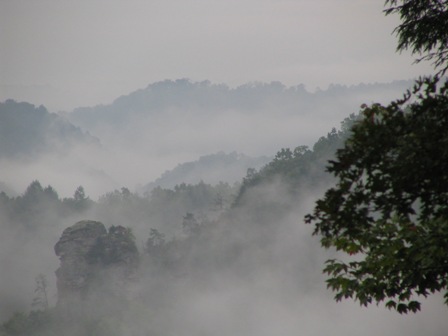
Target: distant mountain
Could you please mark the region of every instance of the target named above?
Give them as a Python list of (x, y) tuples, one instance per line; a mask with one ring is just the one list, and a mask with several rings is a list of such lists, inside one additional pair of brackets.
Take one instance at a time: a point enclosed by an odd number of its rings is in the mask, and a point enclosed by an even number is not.
[[(151, 84), (147, 87), (119, 97), (112, 104), (78, 108), (68, 115), (71, 121), (87, 130), (93, 130), (98, 126), (106, 124), (122, 128), (135, 118), (142, 115), (160, 116), (167, 113), (172, 117), (173, 110), (183, 114), (204, 112), (208, 114), (217, 114), (221, 112), (234, 110), (259, 113), (268, 109), (274, 109), (278, 113), (309, 113), (319, 109), (331, 100), (332, 104), (336, 101), (349, 107), (354, 100), (356, 103), (389, 101), (401, 96), (404, 91), (412, 86), (413, 80), (395, 81), (391, 83), (362, 84), (351, 86), (332, 84), (325, 90), (319, 89), (315, 92), (308, 92), (303, 84), (287, 87), (280, 82), (262, 83), (258, 82), (245, 84), (232, 89), (224, 84), (213, 84), (209, 81), (197, 82), (192, 82), (187, 79), (179, 79), (177, 80), (167, 80)], [(344, 111), (345, 115), (357, 111)]]
[(127, 122), (135, 115), (143, 114), (148, 115), (154, 115), (175, 110), (180, 110), (185, 112), (194, 110), (196, 112), (200, 111), (215, 112), (233, 109), (255, 110), (266, 106), (266, 102), (281, 98), (288, 94), (299, 95), (307, 93), (302, 85), (287, 90), (282, 84), (277, 82), (266, 84), (262, 83), (248, 84), (232, 89), (223, 84), (212, 84), (208, 81), (193, 83), (186, 79), (167, 80), (151, 84), (144, 88), (118, 98), (111, 105), (100, 105), (93, 107), (83, 107), (75, 109), (69, 116), (70, 120), (87, 129), (105, 123), (120, 126)]
[(182, 162), (211, 153), (222, 151), (227, 153), (235, 151), (253, 156), (274, 155), (279, 148), (294, 147), (298, 145), (312, 145), (320, 135), (337, 125), (349, 114), (359, 112), (362, 103), (387, 103), (402, 96), (406, 89), (412, 86), (413, 81), (397, 81), (390, 83), (362, 84), (354, 86), (331, 85), (325, 90), (307, 91), (304, 85), (287, 87), (279, 82), (263, 83), (251, 83), (232, 88), (222, 84), (213, 84), (207, 81), (197, 83), (182, 79), (164, 81), (151, 84), (145, 88), (120, 97), (110, 104), (91, 107), (83, 107), (67, 113), (67, 118), (74, 124), (98, 136), (105, 147), (126, 149), (126, 156), (149, 158), (154, 162), (161, 162), (159, 157), (166, 158), (181, 157), (182, 159), (173, 162)]
[(80, 144), (99, 145), (99, 140), (91, 136), (65, 119), (55, 114), (48, 112), (44, 106), (35, 107), (34, 105), (24, 102), (17, 102), (13, 100), (7, 100), (0, 104), (0, 158), (32, 158), (36, 157), (40, 154), (50, 152), (63, 152), (73, 145)]
[(202, 156), (198, 160), (184, 163), (177, 165), (174, 169), (167, 171), (159, 178), (139, 189), (140, 193), (150, 192), (154, 188), (159, 186), (163, 188), (171, 188), (182, 183), (191, 184), (196, 184), (202, 181), (208, 184), (215, 185), (221, 182), (226, 182), (232, 184), (241, 181), (247, 172), (247, 169), (252, 168), (259, 169), (273, 159), (265, 156), (255, 158), (234, 152), (227, 154), (223, 152)]

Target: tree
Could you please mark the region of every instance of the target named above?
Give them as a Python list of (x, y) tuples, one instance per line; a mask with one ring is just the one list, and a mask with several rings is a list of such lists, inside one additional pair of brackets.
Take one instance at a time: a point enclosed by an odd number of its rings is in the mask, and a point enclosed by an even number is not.
[(393, 102), (386, 106), (375, 104), (362, 110), (364, 117), (353, 126), (351, 135), (345, 143), (345, 147), (337, 151), (335, 160), (329, 162), (328, 171), (337, 177), (337, 185), (326, 192), (324, 198), (317, 201), (313, 214), (306, 215), (306, 223), (315, 223), (314, 234), (322, 235), (321, 242), (325, 248), (334, 247), (339, 250), (356, 256), (344, 261), (333, 259), (328, 261), (324, 270), (329, 276), (327, 286), (337, 292), (336, 299), (354, 298), (363, 305), (388, 299), (385, 306), (396, 309), (399, 313), (415, 312), (421, 308), (414, 296), (425, 296), (440, 291), (445, 291), (445, 303), (448, 304), (448, 131), (448, 83), (437, 86), (437, 78), (429, 78), (417, 82), (412, 92), (408, 92), (404, 99)]
[(35, 279), (36, 287), (34, 292), (35, 296), (32, 303), (32, 308), (35, 310), (46, 311), (49, 307), (47, 291), (48, 284), (46, 278), (43, 274), (39, 274)]
[(398, 52), (407, 49), (424, 56), (416, 60), (434, 60), (434, 67), (439, 70), (436, 76), (418, 80), (412, 92), (408, 91), (403, 98), (384, 106), (377, 104), (362, 106), (364, 118), (355, 123), (343, 148), (337, 151), (335, 160), (329, 162), (328, 171), (337, 177), (336, 186), (328, 190), (323, 198), (317, 201), (313, 213), (304, 217), (306, 222), (315, 224), (314, 234), (322, 235), (321, 244), (327, 248), (333, 247), (354, 256), (345, 261), (334, 259), (328, 260), (324, 270), (329, 276), (327, 286), (337, 292), (335, 299), (353, 298), (363, 305), (387, 300), (386, 306), (401, 313), (420, 311), (420, 304), (414, 297), (442, 291), (448, 306), (448, 254), (448, 157), (448, 80), (443, 84), (440, 78), (448, 68), (448, 0), (385, 0), (385, 15), (399, 13), (402, 23), (394, 30), (399, 39)]
[(0, 336), (9, 335), (16, 336), (26, 335), (30, 332), (28, 324), (28, 318), (26, 314), (22, 312), (16, 312), (10, 319), (3, 323), (0, 327)]
[(85, 190), (84, 190), (83, 186), (79, 186), (75, 191), (74, 193), (74, 197), (73, 197), (75, 201), (79, 202), (83, 202), (83, 201), (87, 200), (87, 198), (85, 194)]
[(157, 259), (161, 257), (166, 246), (165, 234), (159, 232), (157, 229), (151, 228), (150, 231), (150, 235), (146, 243), (145, 247), (145, 251), (147, 254), (152, 256)]
[(78, 186), (73, 195), (73, 197), (69, 198), (64, 198), (62, 201), (63, 205), (65, 206), (65, 210), (69, 212), (70, 213), (80, 213), (84, 212), (90, 208), (94, 205), (94, 202), (87, 196), (86, 195), (83, 186)]
[(22, 197), (23, 202), (26, 204), (37, 203), (41, 199), (44, 192), (44, 190), (42, 186), (39, 181), (35, 180), (28, 186), (23, 196)]
[(191, 213), (187, 212), (185, 216), (183, 217), (182, 226), (183, 231), (186, 235), (191, 236), (198, 235), (200, 231), (202, 225), (198, 222), (193, 213)]
[(402, 22), (395, 30), (398, 40), (397, 51), (411, 49), (412, 53), (422, 55), (417, 61), (426, 60), (433, 60), (434, 67), (440, 69), (439, 75), (443, 75), (448, 68), (448, 0), (386, 0), (385, 4), (390, 6), (385, 9), (386, 15), (398, 13)]
[(84, 211), (91, 207), (93, 202), (91, 201), (89, 197), (86, 196), (83, 186), (79, 186), (75, 191), (74, 194), (72, 207), (73, 205), (74, 210), (79, 211)]

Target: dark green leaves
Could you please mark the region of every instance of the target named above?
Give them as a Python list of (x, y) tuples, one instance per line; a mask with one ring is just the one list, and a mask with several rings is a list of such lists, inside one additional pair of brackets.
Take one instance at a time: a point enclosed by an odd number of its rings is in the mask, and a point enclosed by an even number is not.
[(385, 3), (390, 6), (385, 10), (386, 15), (398, 13), (402, 22), (394, 31), (398, 37), (398, 45), (397, 49), (400, 51), (408, 49), (414, 54), (423, 55), (416, 61), (427, 60), (432, 60), (435, 67), (441, 69), (439, 74), (445, 73), (448, 68), (448, 1), (444, 0), (386, 0)]
[(356, 261), (347, 262), (329, 259), (324, 271), (329, 277), (327, 286), (336, 292), (336, 300), (352, 298), (364, 305), (389, 299), (385, 304), (389, 309), (394, 309), (400, 313), (417, 312), (421, 305), (413, 297), (447, 290), (448, 272), (448, 101), (447, 91), (448, 83), (438, 83), (436, 78), (428, 78), (418, 82), (413, 91), (407, 93), (404, 99), (385, 106), (373, 105), (362, 110), (364, 118), (355, 123), (344, 147), (337, 151), (336, 159), (330, 162), (328, 169), (337, 179), (336, 186), (328, 190), (323, 198), (317, 201), (314, 212), (305, 217), (306, 222), (315, 224), (314, 234), (321, 235), (321, 244), (326, 248), (332, 247), (355, 257)]

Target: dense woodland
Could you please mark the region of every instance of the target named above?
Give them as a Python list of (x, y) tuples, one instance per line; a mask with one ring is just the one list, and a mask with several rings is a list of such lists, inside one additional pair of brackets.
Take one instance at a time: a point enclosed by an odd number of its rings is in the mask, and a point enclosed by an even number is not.
[[(328, 178), (324, 172), (325, 164), (349, 133), (349, 126), (357, 118), (353, 116), (344, 121), (341, 131), (335, 129), (317, 141), (313, 148), (303, 146), (279, 151), (273, 160), (259, 170), (249, 169), (246, 176), (240, 184), (230, 185), (226, 183), (211, 185), (202, 182), (194, 185), (180, 184), (171, 189), (157, 187), (144, 195), (134, 193), (125, 188), (107, 193), (96, 200), (91, 200), (82, 185), (74, 191), (73, 197), (61, 198), (51, 186), (42, 186), (39, 181), (33, 181), (21, 195), (14, 197), (1, 192), (2, 233), (21, 231), (23, 237), (53, 235), (49, 232), (62, 232), (61, 224), (70, 220), (72, 224), (81, 219), (92, 218), (100, 220), (110, 227), (124, 225), (132, 229), (132, 237), (140, 253), (140, 266), (137, 282), (150, 278), (148, 288), (141, 288), (141, 301), (126, 302), (131, 312), (142, 304), (154, 307), (149, 301), (155, 287), (164, 285), (167, 297), (157, 299), (155, 305), (166, 305), (171, 291), (176, 291), (180, 282), (193, 283), (199, 281), (206, 287), (211, 285), (218, 274), (225, 277), (235, 272), (243, 277), (255, 276), (259, 271), (251, 266), (260, 257), (270, 259), (286, 251), (278, 251), (269, 256), (258, 250), (276, 248), (279, 231), (284, 229), (284, 217), (289, 216), (305, 192), (326, 185)], [(57, 333), (60, 326), (57, 308), (47, 298), (44, 304), (35, 304), (30, 311), (22, 311), (3, 323), (3, 335), (36, 335)], [(93, 317), (79, 330), (73, 332), (101, 335), (114, 334), (114, 323), (125, 323), (120, 316), (108, 316), (107, 321), (102, 317)], [(36, 292), (27, 300), (41, 302), (44, 289), (36, 282)], [(282, 266), (272, 260), (266, 260), (263, 265), (272, 271)], [(53, 275), (49, 272), (41, 281), (48, 281)], [(276, 195), (271, 195), (269, 190), (275, 191)], [(119, 328), (131, 328), (122, 324)]]
[[(272, 159), (259, 169), (250, 168), (238, 183), (180, 183), (171, 188), (159, 186), (171, 176), (180, 177), (202, 167), (200, 162), (233, 160), (241, 156), (234, 153), (212, 155), (188, 164), (181, 164), (138, 193), (126, 187), (118, 188), (93, 199), (83, 186), (76, 187), (71, 197), (60, 197), (56, 189), (37, 180), (31, 182), (25, 190), (17, 195), (6, 186), (0, 194), (1, 234), (2, 257), (0, 267), (10, 270), (1, 277), (14, 285), (1, 288), (2, 301), (0, 307), (3, 320), (0, 331), (1, 335), (58, 335), (63, 331), (63, 335), (129, 335), (177, 333), (182, 329), (195, 334), (201, 328), (212, 332), (219, 321), (213, 320), (205, 326), (190, 323), (200, 317), (194, 314), (183, 320), (182, 316), (190, 307), (205, 299), (203, 292), (219, 296), (213, 305), (225, 305), (228, 296), (233, 297), (233, 290), (240, 290), (235, 303), (241, 304), (241, 300), (252, 302), (254, 295), (266, 304), (289, 302), (287, 296), (302, 301), (304, 293), (319, 296), (323, 285), (319, 269), (328, 256), (319, 251), (317, 242), (311, 238), (312, 228), (300, 224), (315, 200), (336, 181), (326, 170), (333, 163), (361, 124), (374, 118), (366, 112), (372, 111), (364, 107), (359, 115), (352, 114), (343, 121), (339, 129), (334, 128), (316, 141), (312, 147), (282, 148)], [(124, 231), (126, 244), (138, 253), (137, 268), (122, 287), (109, 287), (107, 277), (102, 276), (94, 298), (69, 305), (78, 313), (68, 316), (59, 303), (55, 273), (58, 263), (53, 247), (66, 229), (85, 219), (98, 221), (105, 224), (110, 236)], [(111, 246), (112, 254), (103, 252), (111, 243), (106, 240), (102, 248), (89, 257), (93, 260), (121, 260), (120, 251)], [(243, 329), (252, 331), (253, 323), (232, 328), (229, 324), (224, 328), (225, 333)], [(258, 308), (243, 312), (249, 316), (260, 314)], [(225, 320), (236, 318), (227, 310), (222, 312)], [(80, 314), (88, 301), (90, 307), (87, 314)], [(198, 313), (204, 313), (204, 307), (199, 307)], [(97, 269), (105, 267), (95, 263)], [(337, 256), (333, 250), (329, 256)], [(36, 108), (28, 105), (32, 112)]]

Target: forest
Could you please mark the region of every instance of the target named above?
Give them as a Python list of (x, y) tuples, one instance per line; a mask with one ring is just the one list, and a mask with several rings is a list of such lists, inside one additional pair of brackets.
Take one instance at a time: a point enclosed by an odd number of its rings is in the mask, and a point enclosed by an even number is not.
[(106, 104), (53, 113), (44, 107), (8, 99), (0, 104), (0, 336), (163, 335), (379, 335), (447, 335), (446, 311), (448, 303), (448, 88), (447, 1), (385, 0), (385, 16), (397, 14), (401, 22), (394, 31), (398, 39), (397, 51), (411, 51), (417, 63), (431, 61), (434, 73), (412, 80), (383, 84), (335, 85), (309, 93), (303, 85), (288, 87), (279, 82), (245, 84), (234, 88), (206, 81), (195, 82), (185, 79), (158, 81)]
[[(2, 252), (18, 262), (44, 264), (36, 255), (20, 262), (17, 255), (25, 245), (32, 244), (34, 249), (42, 250), (48, 244), (67, 226), (92, 220), (107, 224), (109, 233), (119, 228), (127, 228), (124, 234), (137, 253), (131, 274), (119, 279), (122, 287), (110, 287), (106, 278), (96, 290), (88, 289), (86, 293), (76, 292), (77, 299), (64, 299), (59, 283), (55, 300), (53, 275), (44, 268), (35, 270), (35, 292), (21, 299), (31, 304), (30, 309), (16, 313), (2, 324), (2, 332), (6, 335), (58, 335), (63, 327), (67, 335), (67, 328), (75, 335), (88, 334), (99, 335), (140, 334), (142, 330), (150, 334), (159, 328), (170, 328), (160, 321), (160, 314), (168, 316), (179, 313), (173, 305), (176, 294), (183, 286), (192, 287), (193, 292), (201, 288), (211, 290), (215, 286), (223, 286), (220, 279), (236, 277), (244, 283), (251, 278), (270, 273), (283, 277), (293, 254), (298, 253), (304, 246), (291, 247), (291, 238), (284, 241), (288, 248), (278, 247), (278, 241), (287, 231), (301, 198), (309, 192), (325, 186), (331, 181), (324, 172), (325, 165), (349, 133), (350, 125), (358, 118), (353, 115), (343, 122), (341, 130), (334, 129), (318, 140), (312, 148), (304, 146), (279, 151), (271, 161), (258, 170), (249, 168), (246, 175), (239, 183), (232, 185), (223, 182), (213, 185), (202, 182), (195, 184), (180, 184), (171, 189), (156, 187), (143, 195), (123, 188), (104, 194), (95, 201), (89, 198), (82, 185), (76, 189), (72, 197), (61, 198), (52, 186), (42, 186), (39, 181), (33, 181), (22, 194), (16, 197), (1, 193), (2, 235)], [(16, 292), (3, 292), (2, 312), (12, 306), (22, 289), (16, 286)], [(96, 261), (94, 269), (120, 269), (120, 262), (105, 265)], [(153, 316), (155, 320), (133, 321), (145, 312)], [(94, 299), (95, 311), (87, 316), (80, 313), (92, 304)], [(313, 279), (305, 279), (311, 275), (303, 274), (308, 287), (313, 288)], [(9, 251), (3, 245), (14, 238)], [(94, 283), (99, 275), (91, 275), (89, 282)], [(117, 250), (114, 256), (120, 259), (123, 251)], [(291, 274), (285, 281), (294, 281)]]

